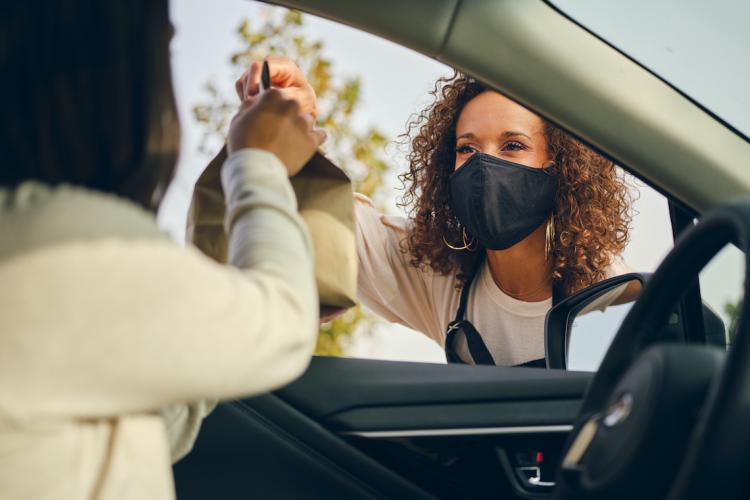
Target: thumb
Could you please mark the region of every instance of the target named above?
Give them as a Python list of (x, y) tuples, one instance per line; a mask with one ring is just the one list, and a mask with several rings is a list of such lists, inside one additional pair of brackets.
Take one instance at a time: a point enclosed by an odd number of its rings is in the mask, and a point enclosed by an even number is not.
[(287, 57), (270, 55), (264, 59), (268, 62), (271, 81), (273, 85), (283, 88), (302, 86), (306, 81), (303, 73), (293, 60)]

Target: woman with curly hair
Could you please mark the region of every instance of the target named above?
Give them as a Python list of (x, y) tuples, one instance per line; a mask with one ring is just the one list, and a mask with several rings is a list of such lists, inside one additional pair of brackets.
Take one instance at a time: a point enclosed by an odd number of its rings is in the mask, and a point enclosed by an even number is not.
[[(448, 361), (481, 364), (544, 366), (544, 318), (554, 301), (606, 278), (629, 271), (620, 258), (627, 242), (631, 217), (629, 189), (614, 164), (551, 123), (472, 78), (458, 73), (437, 82), (433, 102), (410, 123), (406, 136), (411, 136), (410, 170), (401, 176), (406, 192), (401, 204), (409, 209), (409, 217), (380, 215), (365, 196), (355, 195), (359, 265), (359, 299), (382, 317), (420, 331), (444, 347)], [(597, 307), (632, 300), (638, 291), (638, 284), (609, 294)], [(311, 89), (300, 73), (294, 78), (278, 78), (282, 86)], [(252, 69), (238, 81), (238, 90), (252, 88)]]
[[(630, 216), (630, 191), (612, 163), (554, 125), (470, 77), (459, 74), (437, 81), (434, 102), (410, 123), (407, 135), (412, 134), (409, 171), (401, 177), (407, 191), (402, 202), (409, 210), (409, 218), (379, 216), (367, 199), (359, 198), (356, 211), (359, 224), (360, 298), (365, 304), (383, 317), (421, 331), (445, 347), (448, 361), (482, 364), (544, 366), (544, 319), (554, 301), (608, 277), (629, 271), (619, 257), (628, 239)], [(622, 302), (633, 299), (638, 285), (607, 300)]]

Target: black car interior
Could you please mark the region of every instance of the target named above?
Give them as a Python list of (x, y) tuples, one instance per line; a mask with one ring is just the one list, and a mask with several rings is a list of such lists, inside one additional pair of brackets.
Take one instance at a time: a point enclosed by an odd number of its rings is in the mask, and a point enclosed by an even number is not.
[[(317, 357), (299, 380), (272, 394), (222, 404), (207, 418), (193, 452), (173, 467), (179, 499), (268, 497), (277, 498), (551, 498), (564, 499), (660, 498), (707, 499), (717, 484), (722, 484), (722, 498), (742, 498), (741, 484), (731, 482), (750, 468), (750, 449), (742, 438), (750, 408), (746, 395), (750, 368), (744, 361), (750, 353), (750, 340), (739, 335), (728, 355), (724, 348), (701, 343), (663, 342), (662, 328), (679, 300), (708, 261), (727, 244), (733, 243), (746, 253), (750, 245), (750, 202), (741, 202), (711, 212), (683, 234), (672, 251), (650, 279), (624, 321), (597, 373), (593, 374), (544, 369), (446, 365)], [(740, 316), (739, 332), (748, 328), (747, 314)], [(749, 308), (745, 294), (743, 312)]]
[(220, 498), (245, 498), (249, 491), (260, 497), (289, 498), (493, 498), (511, 498), (550, 489), (556, 463), (579, 408), (583, 392), (591, 378), (591, 374), (521, 368), (481, 367), (335, 358), (315, 358), (302, 378), (274, 394), (221, 405), (206, 421), (194, 451), (175, 466), (178, 499), (203, 498), (220, 491)]
[[(697, 273), (728, 242), (746, 252), (750, 246), (750, 203), (740, 203), (703, 214), (700, 222), (693, 227), (697, 213), (670, 200), (673, 231), (682, 233), (675, 247), (647, 283), (596, 374), (547, 369), (449, 365), (316, 357), (299, 380), (271, 394), (221, 404), (205, 421), (193, 451), (174, 466), (177, 495), (180, 500), (214, 498), (367, 499), (371, 498), (540, 499), (669, 498), (673, 499), (746, 498), (742, 480), (750, 468), (750, 448), (745, 427), (750, 419), (750, 338), (740, 334), (727, 355), (722, 347), (705, 344), (721, 326), (703, 312)], [(716, 167), (699, 143), (681, 148), (679, 125), (708, 133), (705, 144), (723, 144), (725, 154), (747, 151), (746, 139), (725, 136), (714, 120), (645, 70), (634, 71), (633, 64), (543, 2), (424, 0), (409, 2), (351, 2), (339, 0), (273, 0), (278, 4), (299, 9), (372, 32), (497, 85), (502, 92), (568, 129), (622, 165), (638, 165), (638, 175), (656, 186), (665, 186), (699, 210), (718, 205), (717, 199), (745, 189)], [(681, 322), (670, 343), (665, 342), (664, 326), (675, 310)], [(695, 183), (710, 176), (715, 198), (697, 197)], [(738, 332), (748, 330), (749, 295), (745, 294)], [(603, 85), (593, 84), (600, 75), (618, 75)], [(523, 47), (524, 65), (508, 47)], [(479, 39), (499, 50), (476, 50)], [(589, 65), (576, 65), (584, 48)], [(670, 175), (669, 165), (679, 164), (679, 175)], [(674, 121), (675, 109), (683, 119)]]

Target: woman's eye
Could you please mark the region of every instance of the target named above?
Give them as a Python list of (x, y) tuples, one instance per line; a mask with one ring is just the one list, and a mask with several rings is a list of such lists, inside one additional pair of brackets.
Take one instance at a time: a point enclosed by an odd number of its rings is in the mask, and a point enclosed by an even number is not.
[(476, 149), (471, 146), (467, 145), (462, 145), (458, 147), (457, 147), (456, 151), (459, 153), (463, 154), (472, 153), (476, 152)]
[(524, 145), (518, 142), (508, 142), (503, 146), (502, 150), (505, 151), (517, 151), (525, 149)]

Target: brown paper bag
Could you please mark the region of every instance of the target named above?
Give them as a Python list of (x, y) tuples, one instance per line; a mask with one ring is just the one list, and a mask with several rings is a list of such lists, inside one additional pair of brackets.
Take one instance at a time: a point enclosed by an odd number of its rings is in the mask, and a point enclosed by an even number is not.
[[(353, 205), (353, 190), (351, 181), (343, 171), (320, 153), (316, 153), (297, 175), (290, 179), (297, 198), (299, 212), (307, 226), (312, 238), (315, 256), (315, 272), (321, 307), (348, 308), (356, 304), (357, 270)], [(228, 245), (223, 223), (225, 210), (224, 197), (220, 179), (220, 171), (227, 155), (225, 147), (209, 164), (196, 183), (188, 215), (187, 228), (187, 240), (196, 246), (205, 254), (219, 262), (226, 263)]]

